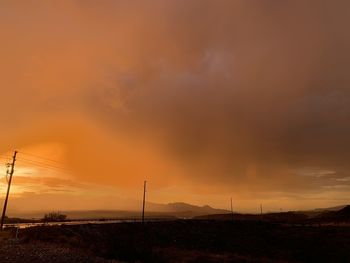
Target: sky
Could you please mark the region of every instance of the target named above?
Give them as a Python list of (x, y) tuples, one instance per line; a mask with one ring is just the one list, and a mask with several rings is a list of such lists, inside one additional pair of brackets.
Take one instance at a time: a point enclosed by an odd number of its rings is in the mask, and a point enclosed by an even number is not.
[(232, 196), (235, 210), (243, 212), (259, 212), (261, 202), (267, 211), (308, 209), (346, 204), (350, 201), (350, 76), (349, 71), (350, 61), (349, 0), (278, 1), (274, 0), (131, 0), (85, 0), (39, 1), (1, 0), (0, 5), (0, 86), (1, 90), (0, 119), (1, 123), (0, 136), (0, 193), (3, 201), (6, 190), (6, 164), (15, 150), (19, 151), (9, 203), (9, 211), (100, 209), (140, 209), (144, 179), (148, 181), (148, 201), (156, 203), (183, 202), (229, 209)]

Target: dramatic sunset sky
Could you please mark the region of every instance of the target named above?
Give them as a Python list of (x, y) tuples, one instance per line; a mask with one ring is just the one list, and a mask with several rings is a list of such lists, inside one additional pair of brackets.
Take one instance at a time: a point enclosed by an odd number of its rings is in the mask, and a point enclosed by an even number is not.
[(1, 92), (0, 115), (0, 182), (1, 206), (6, 192), (5, 165), (15, 150), (19, 151), (8, 211), (91, 209), (139, 209), (142, 195), (143, 179), (149, 181), (148, 201), (158, 203), (181, 201), (199, 205), (207, 204), (220, 208), (229, 208), (229, 199), (233, 197), (235, 210), (256, 212), (261, 202), (266, 210), (306, 209), (347, 204), (350, 200), (350, 1), (344, 0), (146, 0), (64, 0), (56, 1), (22, 0), (0, 0), (0, 84)]

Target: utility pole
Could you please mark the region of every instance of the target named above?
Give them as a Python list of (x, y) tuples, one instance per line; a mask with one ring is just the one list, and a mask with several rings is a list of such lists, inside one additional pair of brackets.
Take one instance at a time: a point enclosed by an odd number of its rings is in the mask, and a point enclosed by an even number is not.
[(262, 205), (263, 204), (260, 204), (260, 208), (261, 216), (263, 214)]
[(233, 209), (232, 196), (231, 198), (231, 209), (232, 217), (232, 221), (234, 218), (234, 214)]
[(145, 207), (146, 191), (147, 181), (144, 181), (144, 187), (143, 198), (143, 202), (142, 217), (142, 223), (144, 223), (144, 219)]
[(0, 229), (2, 230), (3, 228), (4, 220), (6, 212), (8, 200), (11, 184), (12, 180), (12, 176), (13, 176), (16, 159), (17, 153), (17, 151), (15, 151), (13, 157), (12, 163), (10, 165), (10, 170), (11, 171), (7, 170), (6, 179), (8, 175), (9, 176), (8, 183), (8, 185), (6, 197), (4, 203), (4, 204), (1, 221)]

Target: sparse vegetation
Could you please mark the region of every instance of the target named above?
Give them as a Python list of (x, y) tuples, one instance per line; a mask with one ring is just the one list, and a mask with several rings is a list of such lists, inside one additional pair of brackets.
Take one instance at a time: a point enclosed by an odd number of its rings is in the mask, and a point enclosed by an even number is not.
[(35, 242), (46, 242), (70, 248), (78, 248), (99, 257), (127, 262), (350, 262), (350, 227), (330, 226), (299, 226), (258, 221), (235, 221), (179, 220), (171, 222), (158, 222), (142, 224), (136, 223), (128, 223), (97, 225), (92, 224), (72, 226), (36, 227), (22, 230), (20, 234), (22, 240), (30, 243)]
[[(262, 215), (247, 215), (235, 214), (232, 221), (232, 214), (224, 214), (201, 217), (191, 220), (180, 220), (139, 223), (117, 223), (50, 226), (46, 225), (19, 230), (19, 239), (15, 248), (9, 251), (19, 251), (34, 262), (97, 262), (111, 262), (157, 262), (302, 262), (350, 262), (350, 220), (349, 205), (338, 211), (321, 213), (311, 217), (300, 212), (270, 213)], [(0, 238), (0, 262), (10, 262), (1, 255), (1, 251), (8, 251), (8, 246), (12, 246), (11, 240), (15, 235), (17, 229), (9, 228), (6, 235)], [(66, 216), (57, 211), (46, 215), (43, 220), (51, 221), (59, 221), (66, 220)], [(22, 262), (20, 256), (13, 252), (13, 262)], [(70, 258), (74, 253), (82, 259), (77, 261)], [(51, 257), (55, 256), (56, 251), (62, 251), (57, 253), (56, 261), (51, 261)]]
[(65, 215), (61, 213), (58, 211), (56, 212), (52, 212), (44, 215), (43, 219), (41, 220), (44, 222), (62, 222), (66, 220), (67, 219), (67, 215)]

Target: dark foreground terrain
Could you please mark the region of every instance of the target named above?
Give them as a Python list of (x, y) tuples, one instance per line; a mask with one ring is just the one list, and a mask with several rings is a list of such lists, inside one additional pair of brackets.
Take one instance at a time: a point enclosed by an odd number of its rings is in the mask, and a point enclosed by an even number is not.
[(316, 225), (310, 226), (292, 225), (255, 221), (234, 221), (178, 220), (180, 221), (147, 223), (143, 225), (138, 223), (128, 223), (97, 225), (80, 225), (72, 226), (36, 227), (20, 230), (18, 240), (14, 239), (15, 231), (13, 230), (3, 234), (0, 243), (0, 262), (122, 262), (350, 262), (350, 226), (322, 226)]

